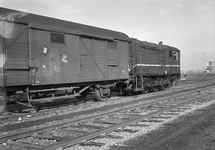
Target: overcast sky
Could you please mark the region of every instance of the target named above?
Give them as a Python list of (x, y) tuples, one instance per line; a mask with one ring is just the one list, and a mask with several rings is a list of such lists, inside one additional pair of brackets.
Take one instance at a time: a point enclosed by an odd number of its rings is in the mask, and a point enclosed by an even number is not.
[(126, 33), (129, 37), (133, 37), (143, 41), (147, 41), (157, 43), (160, 41), (167, 45), (173, 46), (181, 50), (181, 69), (185, 71), (186, 70), (195, 69), (193, 70), (203, 69), (203, 61), (215, 61), (215, 0), (0, 0), (0, 6), (12, 9), (20, 10), (36, 14), (43, 15), (66, 20), (89, 25), (118, 31)]

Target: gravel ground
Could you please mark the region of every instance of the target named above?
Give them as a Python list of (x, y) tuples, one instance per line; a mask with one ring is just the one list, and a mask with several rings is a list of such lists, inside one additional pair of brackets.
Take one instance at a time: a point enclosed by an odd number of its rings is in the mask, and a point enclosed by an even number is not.
[(165, 124), (156, 130), (144, 135), (129, 140), (120, 145), (115, 145), (110, 147), (111, 150), (132, 150), (130, 149), (137, 150), (215, 150), (215, 113), (214, 108), (215, 110), (215, 104), (213, 104), (208, 107), (202, 108), (204, 109), (199, 109), (193, 112), (179, 118), (171, 122)]
[[(107, 149), (116, 150), (132, 150), (130, 149), (139, 150), (161, 150), (159, 149), (168, 150), (173, 150), (177, 149), (180, 150), (185, 148), (183, 147), (177, 147), (183, 145), (183, 143), (180, 144), (176, 141), (175, 144), (171, 144), (172, 142), (171, 140), (175, 141), (181, 137), (182, 141), (184, 140), (184, 134), (196, 124), (196, 121), (201, 123), (202, 119), (207, 118), (207, 116), (213, 114), (215, 117), (215, 113), (213, 110), (215, 107), (215, 95), (212, 100), (203, 104), (198, 103), (194, 105), (189, 104), (190, 109), (188, 109), (168, 119), (164, 119), (163, 121), (153, 122), (141, 122), (137, 124), (142, 126), (129, 126), (118, 130), (122, 130), (122, 132), (114, 132), (108, 133), (109, 136), (121, 137), (122, 138), (112, 139), (103, 138), (99, 138), (88, 141), (87, 143), (101, 143), (99, 146), (92, 146), (93, 144), (89, 146), (83, 146), (84, 144), (77, 145), (69, 148), (66, 150), (103, 150)], [(190, 134), (188, 134), (188, 140), (194, 140), (191, 136), (189, 139)], [(125, 130), (129, 130), (131, 132), (123, 132)], [(190, 141), (186, 142), (190, 144)], [(195, 147), (195, 141), (193, 145)], [(191, 148), (190, 146), (187, 150)], [(177, 125), (177, 128), (174, 126)], [(102, 143), (105, 143), (103, 146)], [(200, 120), (199, 122), (198, 116)], [(215, 131), (214, 136), (215, 138)]]

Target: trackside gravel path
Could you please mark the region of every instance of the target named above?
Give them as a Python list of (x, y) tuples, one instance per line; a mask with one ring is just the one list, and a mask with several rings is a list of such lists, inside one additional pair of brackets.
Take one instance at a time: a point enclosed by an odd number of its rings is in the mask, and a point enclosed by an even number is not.
[(145, 135), (126, 142), (120, 146), (113, 146), (109, 149), (114, 150), (132, 150), (130, 149), (137, 150), (214, 150), (215, 148), (215, 103), (209, 107), (197, 110), (195, 112), (185, 116), (181, 117), (173, 122), (165, 125), (161, 128)]

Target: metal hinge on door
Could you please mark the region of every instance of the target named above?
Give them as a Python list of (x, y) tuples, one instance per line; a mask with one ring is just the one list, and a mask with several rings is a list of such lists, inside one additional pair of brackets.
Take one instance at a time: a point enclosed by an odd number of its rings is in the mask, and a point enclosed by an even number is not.
[(38, 67), (29, 67), (29, 68), (31, 71), (31, 78), (32, 84), (35, 84), (36, 82), (36, 73), (38, 69)]

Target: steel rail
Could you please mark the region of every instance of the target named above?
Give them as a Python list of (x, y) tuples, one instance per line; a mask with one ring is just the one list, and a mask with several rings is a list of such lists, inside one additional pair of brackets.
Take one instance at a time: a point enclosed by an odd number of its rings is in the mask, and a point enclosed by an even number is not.
[(169, 111), (178, 107), (188, 104), (192, 102), (200, 100), (198, 99), (200, 98), (196, 98), (185, 102), (183, 102), (174, 106), (169, 107), (161, 110), (156, 111), (149, 114), (144, 115), (140, 117), (135, 118), (128, 121), (122, 122), (124, 123), (119, 123), (115, 125), (109, 126), (111, 127), (107, 127), (104, 129), (100, 129), (94, 132), (88, 133), (79, 137), (76, 137), (75, 140), (73, 136), (73, 138), (69, 138), (60, 142), (57, 142), (53, 144), (46, 146), (38, 148), (38, 150), (53, 150), (59, 148), (63, 148), (75, 145), (85, 140), (85, 141), (99, 136), (102, 134), (111, 132), (119, 128), (128, 126), (134, 123), (140, 122), (141, 121), (147, 118), (149, 118), (156, 115)]

